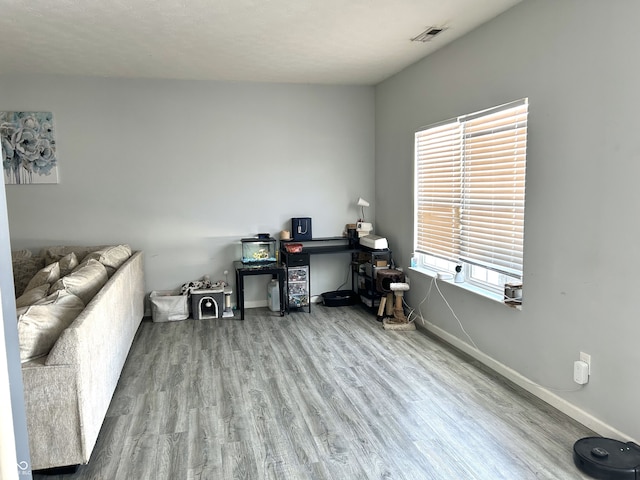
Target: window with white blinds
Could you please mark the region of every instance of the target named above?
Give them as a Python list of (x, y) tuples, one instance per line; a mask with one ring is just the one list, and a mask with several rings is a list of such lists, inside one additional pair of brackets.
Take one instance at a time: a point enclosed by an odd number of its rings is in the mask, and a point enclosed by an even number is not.
[(475, 265), (516, 278), (522, 278), (523, 263), (524, 212), (528, 100), (525, 99), (423, 128), (415, 133), (415, 202), (416, 222), (415, 251), (457, 263)]

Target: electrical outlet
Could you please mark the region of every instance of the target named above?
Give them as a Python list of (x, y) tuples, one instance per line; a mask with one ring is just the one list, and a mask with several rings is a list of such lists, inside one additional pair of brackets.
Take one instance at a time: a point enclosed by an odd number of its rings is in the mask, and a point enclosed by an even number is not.
[(584, 362), (587, 364), (588, 368), (588, 373), (590, 376), (591, 372), (591, 357), (589, 354), (582, 352), (580, 352), (580, 358), (579, 356), (580, 361)]

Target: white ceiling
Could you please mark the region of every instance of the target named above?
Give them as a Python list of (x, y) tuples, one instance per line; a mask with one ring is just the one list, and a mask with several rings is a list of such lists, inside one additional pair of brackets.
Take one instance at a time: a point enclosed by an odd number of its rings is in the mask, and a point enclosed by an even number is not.
[[(516, 4), (521, 0), (110, 0), (0, 0), (0, 73), (61, 74), (118, 77), (140, 77), (212, 80), (374, 85), (461, 36)], [(427, 44), (409, 41), (430, 26), (449, 27)]]

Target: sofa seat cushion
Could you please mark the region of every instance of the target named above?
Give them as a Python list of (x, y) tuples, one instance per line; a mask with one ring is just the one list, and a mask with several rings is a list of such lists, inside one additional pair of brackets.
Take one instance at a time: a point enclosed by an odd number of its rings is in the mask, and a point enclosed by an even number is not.
[(86, 306), (79, 297), (65, 291), (58, 291), (35, 304), (19, 310), (18, 323), (18, 331), (21, 363), (23, 363), (48, 354), (60, 335), (73, 321)]
[(60, 277), (60, 267), (58, 263), (54, 261), (54, 263), (47, 265), (37, 272), (29, 282), (24, 290), (27, 291), (39, 286), (43, 285), (47, 283), (52, 284), (56, 282)]
[(27, 307), (36, 303), (44, 299), (48, 295), (50, 284), (46, 283), (44, 284), (33, 288), (24, 292), (21, 296), (16, 299), (16, 308)]
[(86, 305), (91, 300), (107, 281), (108, 277), (106, 269), (101, 263), (92, 259), (81, 264), (69, 274), (61, 278), (51, 286), (49, 293), (52, 294), (57, 291), (64, 290), (78, 296)]

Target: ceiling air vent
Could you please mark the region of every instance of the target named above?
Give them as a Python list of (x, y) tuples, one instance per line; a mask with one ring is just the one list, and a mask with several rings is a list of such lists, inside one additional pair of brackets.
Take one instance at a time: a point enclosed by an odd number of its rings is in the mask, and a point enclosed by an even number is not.
[(427, 42), (432, 40), (435, 36), (439, 34), (443, 31), (447, 29), (447, 27), (429, 27), (423, 32), (410, 40), (416, 42)]

